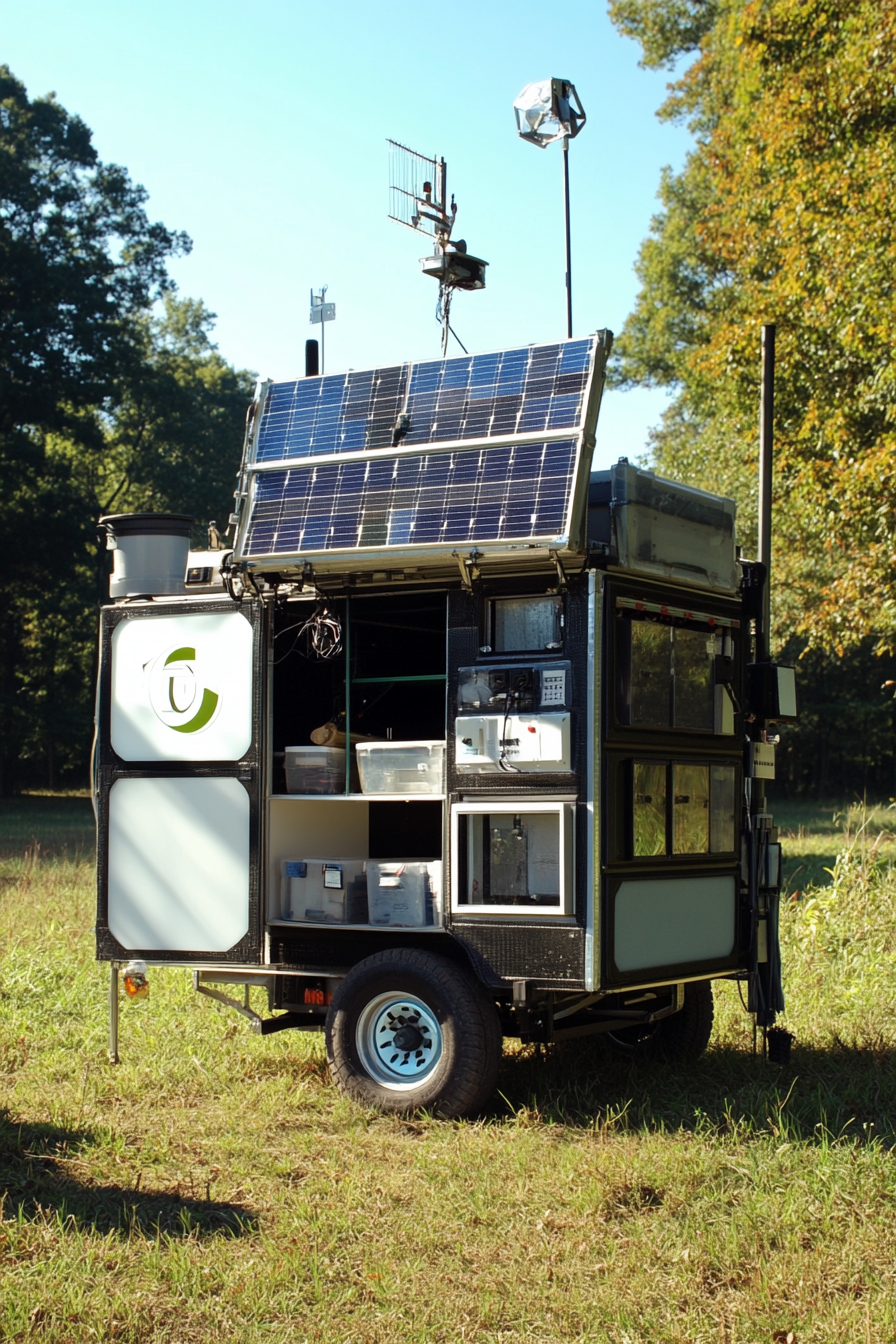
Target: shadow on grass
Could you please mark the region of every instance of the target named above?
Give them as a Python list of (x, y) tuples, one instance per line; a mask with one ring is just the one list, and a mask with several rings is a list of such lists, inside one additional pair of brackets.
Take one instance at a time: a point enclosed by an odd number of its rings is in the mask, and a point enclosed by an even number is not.
[(48, 1216), (102, 1233), (162, 1235), (174, 1238), (192, 1236), (240, 1237), (258, 1231), (258, 1216), (245, 1206), (193, 1196), (185, 1197), (176, 1192), (160, 1193), (81, 1180), (68, 1169), (68, 1161), (97, 1140), (88, 1129), (72, 1130), (45, 1123), (17, 1124), (8, 1113), (0, 1110), (0, 1205), (4, 1219), (46, 1220)]
[(678, 1131), (745, 1138), (771, 1135), (779, 1139), (824, 1145), (842, 1139), (896, 1146), (896, 1059), (891, 1052), (838, 1045), (828, 1049), (794, 1046), (789, 1066), (777, 1067), (758, 1055), (727, 1047), (711, 1049), (700, 1061), (677, 1065), (652, 1058), (620, 1059), (597, 1038), (552, 1046), (540, 1056), (534, 1046), (504, 1056), (498, 1087), (500, 1097), (492, 1115), (506, 1121), (508, 1107), (515, 1117), (578, 1128), (626, 1130), (644, 1133)]

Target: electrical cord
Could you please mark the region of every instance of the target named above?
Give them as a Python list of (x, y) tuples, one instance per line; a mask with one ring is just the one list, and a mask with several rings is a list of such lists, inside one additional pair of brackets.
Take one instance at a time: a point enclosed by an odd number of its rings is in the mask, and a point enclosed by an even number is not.
[(499, 768), (505, 772), (526, 773), (507, 761), (505, 744), (507, 733), (507, 728), (512, 704), (521, 700), (521, 690), (525, 683), (524, 677), (518, 677), (516, 690), (507, 690), (505, 697), (505, 709), (501, 735), (501, 741), (498, 762)]
[[(294, 652), (305, 658), (315, 658), (325, 660), (335, 657), (342, 651), (342, 629), (340, 620), (330, 612), (326, 602), (322, 601), (317, 604), (313, 613), (304, 622), (297, 622), (275, 634), (275, 639), (296, 629), (295, 637), (287, 652), (274, 661), (274, 665), (278, 665)], [(307, 646), (305, 650), (298, 646), (303, 636), (307, 636)]]

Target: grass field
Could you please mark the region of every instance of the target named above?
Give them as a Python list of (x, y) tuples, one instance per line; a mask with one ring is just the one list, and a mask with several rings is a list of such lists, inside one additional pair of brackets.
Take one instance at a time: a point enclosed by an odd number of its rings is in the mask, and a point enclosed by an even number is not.
[(475, 1122), (385, 1118), (344, 1101), (328, 1084), (321, 1038), (286, 1032), (262, 1040), (234, 1015), (194, 995), (186, 972), (154, 972), (150, 1000), (122, 1006), (122, 1065), (106, 1061), (106, 972), (93, 961), (90, 800), (46, 797), (4, 803), (0, 823), (0, 1340), (332, 1344), (583, 1341), (605, 1344), (815, 1342), (896, 1340), (896, 871), (896, 811), (835, 816), (833, 809), (782, 807), (790, 893), (782, 914), (788, 1026), (797, 1036), (790, 1067), (778, 1070), (752, 1054), (752, 1032), (733, 985), (717, 985), (717, 1026), (708, 1055), (686, 1071), (618, 1063), (593, 1042), (549, 1050), (508, 1049), (494, 1106)]

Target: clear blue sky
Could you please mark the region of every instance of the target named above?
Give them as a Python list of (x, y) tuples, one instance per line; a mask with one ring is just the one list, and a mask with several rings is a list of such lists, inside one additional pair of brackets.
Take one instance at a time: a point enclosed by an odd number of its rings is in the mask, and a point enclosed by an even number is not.
[[(539, 150), (517, 139), (511, 102), (525, 83), (553, 75), (574, 80), (589, 117), (571, 149), (575, 334), (607, 326), (619, 331), (638, 291), (632, 264), (654, 213), (661, 166), (679, 166), (689, 145), (686, 131), (655, 120), (668, 76), (638, 69), (638, 46), (615, 33), (601, 0), (571, 0), (553, 7), (537, 0), (491, 0), (436, 9), (404, 0), (341, 0), (337, 3), (261, 0), (252, 6), (230, 0), (156, 0), (152, 5), (116, 0), (30, 0), (5, 9), (1, 55), (33, 97), (54, 90), (64, 106), (87, 121), (102, 159), (122, 163), (149, 192), (149, 215), (192, 235), (194, 251), (171, 267), (182, 294), (199, 297), (217, 314), (216, 340), (228, 361), (280, 380), (301, 372), (310, 288), (327, 283), (338, 317), (327, 329), (327, 372), (437, 355), (436, 283), (420, 273), (418, 259), (430, 250), (425, 240), (387, 220), (387, 137), (448, 160), (448, 185), (459, 201), (456, 233), (490, 263), (486, 291), (456, 297), (451, 322), (469, 350), (483, 350), (565, 336), (561, 147)], [(666, 401), (661, 392), (610, 393), (602, 411), (595, 466), (640, 452)]]

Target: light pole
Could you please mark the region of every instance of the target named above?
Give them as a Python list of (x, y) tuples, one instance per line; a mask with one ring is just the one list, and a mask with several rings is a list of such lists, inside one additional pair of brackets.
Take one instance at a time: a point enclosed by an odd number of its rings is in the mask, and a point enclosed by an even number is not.
[(543, 148), (558, 140), (562, 141), (563, 155), (566, 264), (567, 334), (571, 339), (573, 332), (572, 301), (570, 205), (568, 148), (570, 140), (575, 137), (585, 124), (586, 114), (573, 84), (568, 80), (553, 78), (534, 82), (525, 86), (513, 103), (518, 133), (522, 139)]

